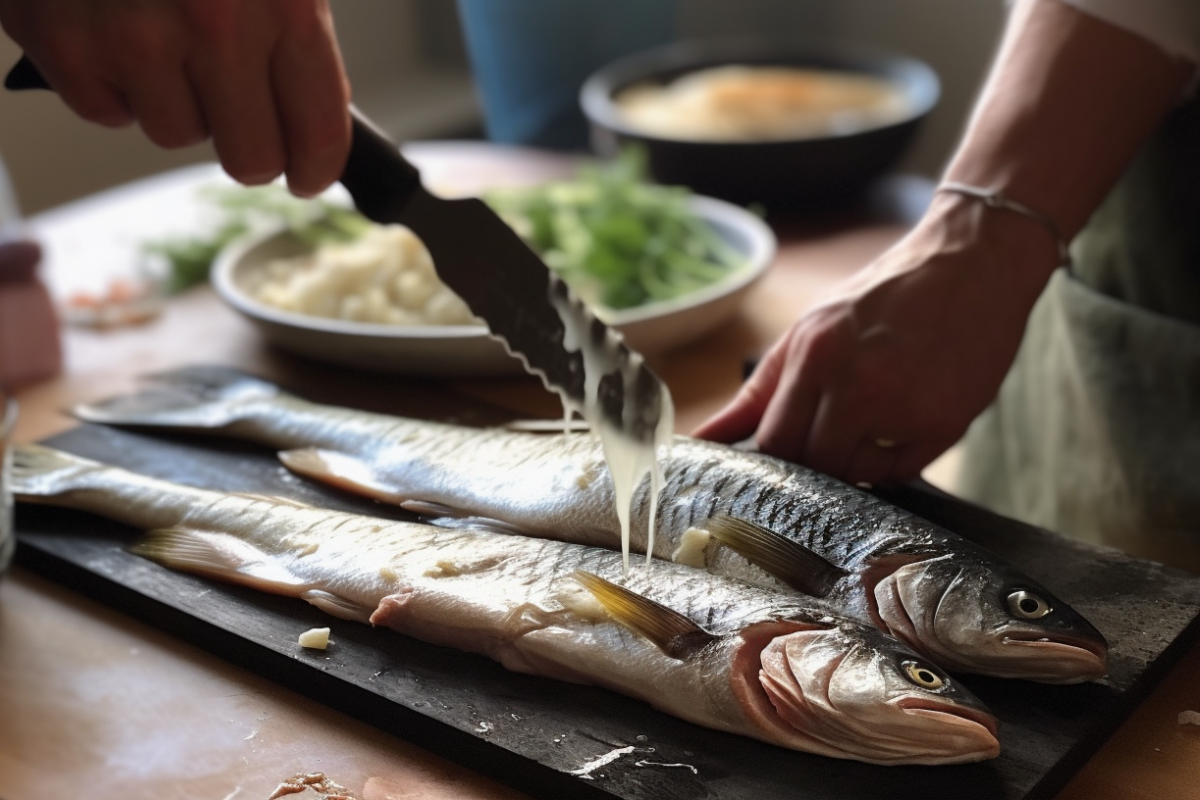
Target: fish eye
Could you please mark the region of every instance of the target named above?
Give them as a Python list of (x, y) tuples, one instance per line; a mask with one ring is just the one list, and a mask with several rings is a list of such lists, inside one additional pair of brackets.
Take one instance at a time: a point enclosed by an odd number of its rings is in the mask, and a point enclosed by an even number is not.
[(923, 688), (931, 690), (937, 690), (945, 687), (945, 682), (941, 676), (931, 669), (915, 661), (906, 661), (902, 665), (905, 672), (913, 683)]
[(1024, 590), (1017, 590), (1008, 595), (1007, 601), (1010, 609), (1014, 615), (1020, 618), (1032, 620), (1042, 618), (1053, 610), (1046, 601), (1037, 595)]

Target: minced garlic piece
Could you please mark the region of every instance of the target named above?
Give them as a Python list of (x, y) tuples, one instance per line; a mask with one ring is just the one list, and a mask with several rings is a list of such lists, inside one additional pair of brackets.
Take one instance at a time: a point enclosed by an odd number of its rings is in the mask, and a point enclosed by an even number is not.
[(585, 620), (596, 622), (605, 621), (608, 617), (608, 613), (600, 602), (588, 591), (581, 587), (563, 588), (555, 598), (567, 611)]
[(705, 529), (690, 527), (682, 535), (679, 546), (672, 555), (672, 561), (692, 567), (705, 568), (706, 564), (705, 550), (711, 538), (711, 534)]
[(462, 568), (455, 562), (448, 560), (439, 560), (435, 565), (424, 573), (424, 577), (437, 578), (442, 578), (455, 577), (462, 574)]
[(299, 645), (305, 648), (323, 650), (327, 648), (330, 638), (330, 627), (310, 629), (300, 634), (298, 641)]

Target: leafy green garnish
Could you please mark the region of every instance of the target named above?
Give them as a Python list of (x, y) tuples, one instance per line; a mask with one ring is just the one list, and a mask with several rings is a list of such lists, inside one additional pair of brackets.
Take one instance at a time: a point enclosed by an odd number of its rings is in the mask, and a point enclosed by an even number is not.
[[(742, 264), (743, 258), (692, 210), (690, 189), (653, 184), (646, 179), (644, 153), (630, 148), (612, 162), (585, 165), (576, 178), (528, 187), (499, 188), (485, 194), (483, 199), (505, 219), (579, 295), (589, 302), (618, 310), (677, 297), (715, 282)], [(221, 215), (209, 235), (173, 238), (144, 244), (144, 250), (167, 261), (166, 291), (174, 293), (207, 280), (212, 261), (227, 244), (251, 230), (284, 227), (313, 248), (324, 242), (353, 240), (373, 224), (355, 211), (322, 199), (302, 200), (291, 195), (280, 185), (261, 187), (205, 187), (203, 195)]]
[(349, 241), (361, 235), (372, 223), (355, 211), (323, 199), (305, 200), (291, 195), (282, 186), (272, 185), (260, 187), (210, 186), (201, 189), (201, 198), (218, 211), (219, 219), (207, 235), (177, 237), (144, 243), (143, 250), (147, 255), (160, 257), (166, 262), (165, 289), (168, 293), (177, 293), (207, 280), (212, 263), (223, 248), (237, 238), (253, 230), (284, 227), (303, 242), (314, 247), (326, 241)]
[(495, 189), (483, 197), (577, 293), (587, 301), (618, 309), (671, 299), (715, 282), (741, 264), (742, 258), (711, 227), (694, 213), (690, 200), (692, 193), (685, 188), (659, 185), (646, 181), (644, 154), (631, 148), (611, 163), (586, 165), (576, 179), (526, 187)]

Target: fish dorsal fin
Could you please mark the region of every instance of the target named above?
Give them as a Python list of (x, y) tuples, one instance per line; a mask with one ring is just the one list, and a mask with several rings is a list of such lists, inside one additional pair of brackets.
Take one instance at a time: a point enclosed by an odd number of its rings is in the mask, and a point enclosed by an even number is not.
[(717, 514), (704, 525), (713, 537), (745, 558), (793, 588), (810, 596), (826, 597), (837, 582), (849, 573), (800, 543), (758, 524), (723, 514)]
[(681, 659), (717, 638), (682, 614), (636, 593), (589, 572), (578, 570), (574, 572), (575, 579), (594, 596), (616, 622), (649, 640), (671, 658)]

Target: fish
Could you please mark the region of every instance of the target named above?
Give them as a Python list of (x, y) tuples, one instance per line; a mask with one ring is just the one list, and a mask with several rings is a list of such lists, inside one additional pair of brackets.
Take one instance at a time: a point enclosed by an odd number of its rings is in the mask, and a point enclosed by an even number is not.
[(145, 531), (131, 551), (169, 568), (307, 601), (337, 618), (389, 628), (417, 639), (487, 656), (513, 671), (609, 688), (693, 723), (805, 752), (881, 765), (966, 763), (993, 758), (999, 753), (996, 719), (976, 697), (933, 663), (871, 626), (833, 615), (820, 601), (791, 597), (668, 562), (624, 576), (620, 553), (613, 550), (470, 528), (453, 528), (339, 512), (280, 497), (219, 492), (167, 482), (38, 445), (18, 445), (14, 450), (13, 489), (17, 501), (53, 504), (100, 515)]
[[(1078, 683), (1102, 677), (1106, 671), (1108, 641), (1084, 616), (1029, 576), (986, 549), (860, 489), (794, 463), (716, 443), (675, 436), (658, 502), (652, 555), (780, 591), (796, 592), (832, 601), (847, 615), (872, 624), (950, 670), (1057, 684)], [(548, 435), (432, 422), (309, 402), (257, 377), (222, 367), (191, 367), (150, 376), (143, 390), (74, 408), (77, 417), (96, 423), (216, 433), (277, 449), (284, 464), (295, 472), (380, 501), (394, 503), (445, 527), (470, 526), (612, 548), (622, 530), (613, 508), (613, 487), (599, 444), (586, 433)], [(645, 551), (651, 502), (649, 484), (644, 480), (633, 495), (632, 547)]]

